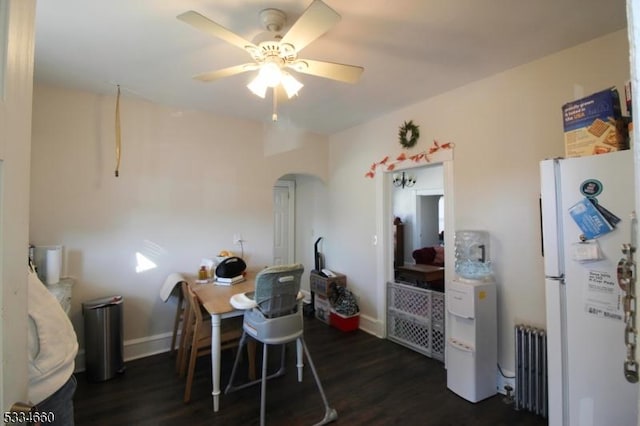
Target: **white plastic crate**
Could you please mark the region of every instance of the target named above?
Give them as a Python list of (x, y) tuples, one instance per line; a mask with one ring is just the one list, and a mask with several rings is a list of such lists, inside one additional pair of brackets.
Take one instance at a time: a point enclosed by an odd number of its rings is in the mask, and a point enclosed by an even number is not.
[(432, 291), (431, 298), (432, 303), (431, 318), (432, 333), (431, 334), (431, 347), (432, 357), (444, 362), (445, 344), (446, 346), (445, 333), (445, 294), (441, 292)]
[(390, 340), (408, 347), (420, 353), (444, 362), (445, 331), (444, 322), (444, 294), (442, 293), (401, 283), (389, 282), (387, 288), (388, 313), (387, 318), (387, 335)]

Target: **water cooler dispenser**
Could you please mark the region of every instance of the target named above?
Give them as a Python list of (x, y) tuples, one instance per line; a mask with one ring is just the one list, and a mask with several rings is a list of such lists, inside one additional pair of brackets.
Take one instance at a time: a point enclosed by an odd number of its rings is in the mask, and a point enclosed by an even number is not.
[(455, 235), (455, 277), (446, 289), (446, 304), (448, 327), (448, 334), (446, 355), (447, 363), (447, 387), (456, 394), (471, 402), (478, 402), (497, 393), (496, 379), (497, 375), (497, 314), (496, 287), (491, 270), (489, 258), (489, 234), (483, 231), (457, 231)]

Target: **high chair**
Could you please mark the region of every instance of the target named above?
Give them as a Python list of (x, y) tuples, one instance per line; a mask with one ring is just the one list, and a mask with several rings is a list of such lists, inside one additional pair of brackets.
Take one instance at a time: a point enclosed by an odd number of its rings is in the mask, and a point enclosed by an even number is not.
[[(285, 344), (294, 341), (296, 342), (298, 381), (302, 382), (303, 365), (303, 351), (306, 356), (324, 404), (325, 415), (318, 425), (324, 425), (337, 419), (337, 411), (330, 407), (303, 337), (302, 299), (300, 291), (300, 282), (304, 267), (300, 264), (283, 266), (273, 266), (260, 271), (256, 277), (255, 292), (232, 296), (230, 303), (237, 309), (245, 309), (242, 336), (239, 343), (241, 349), (249, 336), (263, 344), (262, 378), (238, 385), (234, 385), (235, 373), (241, 357), (241, 350), (238, 350), (228, 385), (225, 391), (226, 394), (261, 382), (260, 425), (265, 426), (266, 392), (267, 380), (284, 374), (285, 354)], [(282, 345), (282, 355), (280, 368), (275, 374), (267, 375), (267, 345)]]

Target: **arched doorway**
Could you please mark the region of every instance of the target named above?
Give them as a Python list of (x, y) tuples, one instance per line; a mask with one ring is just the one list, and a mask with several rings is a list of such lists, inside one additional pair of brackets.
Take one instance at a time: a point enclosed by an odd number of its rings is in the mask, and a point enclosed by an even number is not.
[(274, 264), (291, 263), (300, 263), (304, 265), (305, 269), (302, 282), (303, 289), (309, 289), (309, 272), (314, 266), (314, 244), (319, 237), (325, 236), (328, 229), (328, 196), (327, 187), (324, 181), (315, 175), (291, 173), (283, 175), (274, 182), (273, 191), (273, 258)]

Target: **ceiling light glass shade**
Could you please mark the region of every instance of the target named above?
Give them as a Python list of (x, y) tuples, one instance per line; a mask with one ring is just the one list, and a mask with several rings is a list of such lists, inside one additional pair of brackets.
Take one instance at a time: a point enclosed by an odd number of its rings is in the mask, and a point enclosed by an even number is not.
[(260, 73), (252, 82), (247, 85), (247, 87), (251, 92), (260, 97), (264, 99), (266, 95), (266, 92), (268, 87), (260, 76)]
[(295, 96), (304, 85), (288, 73), (281, 70), (277, 64), (273, 63), (267, 63), (262, 65), (257, 76), (246, 86), (250, 91), (256, 95), (264, 99), (268, 88), (274, 88), (281, 84), (289, 98)]
[(280, 67), (276, 63), (272, 62), (267, 62), (260, 67), (259, 76), (268, 87), (275, 87), (281, 82), (282, 74)]
[(300, 89), (304, 86), (302, 83), (297, 80), (291, 75), (289, 73), (283, 72), (282, 74), (281, 83), (284, 88), (286, 92), (288, 97), (290, 98), (296, 95)]
[[(278, 64), (272, 62), (268, 62), (262, 65), (261, 65), (257, 76), (247, 87), (256, 95), (265, 99), (267, 87), (275, 88), (280, 84), (284, 76)], [(296, 93), (299, 87), (296, 89), (290, 89), (295, 91)], [(293, 95), (289, 95), (290, 98)], [(288, 89), (287, 92), (289, 94)]]

